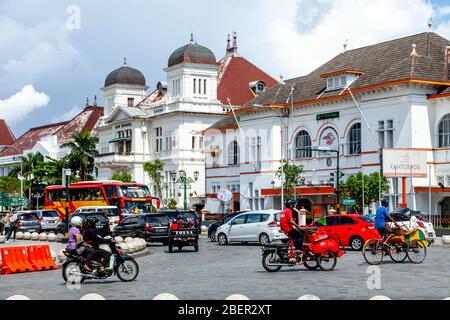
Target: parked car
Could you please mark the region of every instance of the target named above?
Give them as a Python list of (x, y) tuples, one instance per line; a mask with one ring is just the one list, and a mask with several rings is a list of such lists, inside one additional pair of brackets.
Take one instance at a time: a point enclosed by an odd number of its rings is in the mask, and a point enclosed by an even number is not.
[(415, 229), (420, 229), (429, 240), (430, 244), (434, 242), (436, 237), (436, 233), (433, 224), (427, 220), (427, 214), (419, 211), (414, 211), (407, 208), (400, 208), (393, 210), (390, 214), (395, 221), (399, 224), (405, 226), (408, 230)]
[[(108, 236), (111, 235), (110, 227), (108, 218), (104, 213), (96, 212), (76, 212), (78, 213), (74, 213), (70, 216), (70, 220), (71, 219), (76, 216), (78, 216), (82, 218), (84, 225), (84, 222), (87, 218), (92, 216), (97, 218), (99, 220), (96, 226), (96, 230), (98, 234), (102, 237)], [(66, 222), (67, 221), (63, 220), (57, 224), (57, 233), (61, 233), (64, 234), (67, 232), (66, 223)]]
[(287, 236), (283, 233), (281, 231), (279, 224), (281, 212), (272, 210), (262, 210), (260, 211), (248, 212), (239, 214), (231, 219), (230, 221), (220, 226), (216, 231), (217, 239), (220, 245), (225, 245), (231, 242), (240, 242), (244, 243), (253, 242), (259, 242), (262, 246), (278, 240), (288, 240)]
[(34, 210), (33, 212), (37, 213), (38, 216), (41, 224), (41, 227), (42, 231), (56, 231), (56, 228), (59, 221), (60, 223), (60, 218), (58, 212), (55, 210)]
[(91, 212), (102, 213), (104, 214), (108, 217), (109, 221), (110, 229), (112, 232), (114, 228), (118, 225), (120, 221), (120, 217), (118, 209), (116, 206), (88, 206), (84, 207), (81, 207), (77, 209), (74, 213), (87, 212)]
[(381, 237), (375, 227), (375, 221), (372, 219), (362, 215), (352, 214), (348, 214), (344, 215), (331, 215), (323, 218), (313, 223), (311, 225), (319, 228), (319, 232), (323, 232), (334, 238), (339, 237), (343, 246), (348, 246), (355, 250), (362, 250), (365, 243), (368, 240)]
[(150, 213), (146, 214), (142, 214), (129, 216), (117, 225), (113, 232), (113, 236), (130, 237), (140, 237), (144, 239), (148, 242), (161, 242), (164, 246), (168, 245), (169, 218), (166, 214), (156, 213)]
[(208, 238), (213, 242), (217, 241), (216, 240), (216, 232), (219, 227), (224, 224), (228, 222), (233, 218), (243, 212), (238, 212), (240, 213), (232, 213), (225, 216), (221, 219), (215, 222), (210, 224), (208, 228)]
[(42, 232), (41, 222), (37, 213), (32, 211), (20, 211), (17, 213), (18, 221), (18, 230), (16, 231), (25, 232), (38, 232), (38, 233)]

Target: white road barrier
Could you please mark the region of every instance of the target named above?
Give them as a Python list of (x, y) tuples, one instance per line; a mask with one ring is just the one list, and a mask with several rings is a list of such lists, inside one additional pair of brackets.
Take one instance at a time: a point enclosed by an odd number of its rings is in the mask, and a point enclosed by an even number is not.
[(240, 294), (234, 294), (232, 295), (231, 295), (224, 300), (250, 300), (247, 296)]
[(31, 234), (30, 232), (26, 232), (22, 235), (24, 235), (23, 239), (26, 240), (31, 240), (32, 235)]
[(48, 236), (48, 241), (51, 242), (55, 242), (56, 240), (56, 234), (54, 233), (49, 233)]
[(40, 240), (39, 239), (39, 233), (35, 232), (33, 234), (32, 232), (31, 239), (31, 240), (36, 241)]
[(22, 295), (14, 295), (10, 297), (5, 300), (32, 300), (26, 296)]
[(390, 298), (386, 296), (378, 295), (379, 296), (375, 296), (371, 298), (369, 299), (371, 300), (391, 300)]
[(47, 241), (48, 239), (48, 235), (45, 233), (41, 233), (39, 236), (39, 240), (42, 241)]
[(87, 294), (80, 298), (80, 300), (106, 300), (103, 296), (98, 294), (92, 293), (88, 294)]
[(305, 295), (304, 295), (298, 298), (297, 300), (321, 300), (320, 298), (314, 295), (307, 294)]
[(163, 293), (161, 294), (160, 294), (154, 297), (153, 300), (180, 300), (175, 295), (168, 293)]
[(24, 238), (24, 233), (22, 232), (17, 232), (16, 235), (16, 239), (19, 240), (23, 240)]

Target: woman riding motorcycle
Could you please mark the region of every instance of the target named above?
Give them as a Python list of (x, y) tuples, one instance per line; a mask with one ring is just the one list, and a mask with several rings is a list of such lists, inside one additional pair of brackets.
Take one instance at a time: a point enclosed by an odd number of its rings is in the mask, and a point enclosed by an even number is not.
[[(85, 256), (88, 264), (97, 267), (103, 265), (104, 259), (110, 256), (110, 253), (106, 251), (100, 249), (100, 244), (109, 244), (112, 240), (108, 240), (104, 239), (98, 235), (96, 229), (96, 224), (100, 221), (95, 217), (88, 217), (85, 221), (83, 228), (83, 243), (86, 247), (87, 251), (85, 249)], [(96, 256), (98, 260), (99, 264), (92, 259)]]

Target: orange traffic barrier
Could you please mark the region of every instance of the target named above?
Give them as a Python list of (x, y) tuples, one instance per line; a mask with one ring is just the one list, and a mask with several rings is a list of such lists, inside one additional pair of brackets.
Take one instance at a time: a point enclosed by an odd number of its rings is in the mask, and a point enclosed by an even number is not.
[(2, 274), (8, 274), (12, 273), (33, 271), (34, 269), (32, 265), (30, 264), (26, 247), (9, 247), (5, 248), (1, 248), (0, 250), (2, 257)]
[(45, 245), (43, 246), (31, 246), (27, 248), (29, 259), (35, 271), (49, 270), (53, 270), (58, 268), (51, 255), (49, 245)]

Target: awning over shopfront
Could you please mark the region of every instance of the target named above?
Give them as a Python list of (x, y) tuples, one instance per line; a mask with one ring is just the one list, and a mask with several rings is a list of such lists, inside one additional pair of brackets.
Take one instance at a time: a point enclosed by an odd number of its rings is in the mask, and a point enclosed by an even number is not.
[[(295, 190), (290, 190), (291, 195), (292, 194), (301, 195), (334, 195), (335, 191), (334, 187), (330, 186), (321, 186), (313, 187), (315, 186), (311, 187), (305, 187), (295, 188)], [(273, 188), (269, 189), (262, 189), (261, 191), (261, 195), (270, 197), (271, 196), (281, 196), (281, 188)]]
[[(435, 187), (431, 187), (431, 192), (434, 193), (450, 193), (450, 188)], [(428, 187), (414, 187), (414, 192), (417, 193), (428, 193), (430, 192), (430, 188)]]
[(131, 138), (129, 137), (125, 138), (115, 138), (109, 141), (111, 143), (123, 142), (127, 141), (131, 141)]

